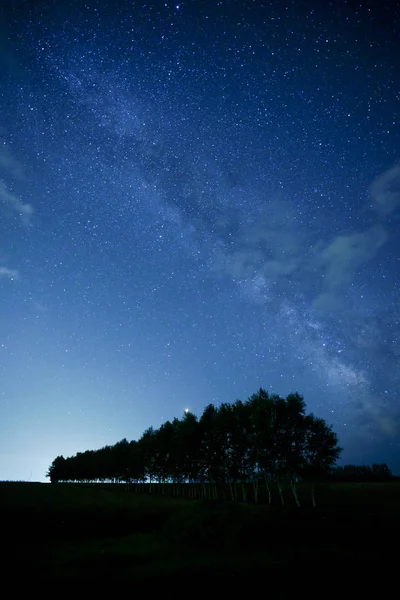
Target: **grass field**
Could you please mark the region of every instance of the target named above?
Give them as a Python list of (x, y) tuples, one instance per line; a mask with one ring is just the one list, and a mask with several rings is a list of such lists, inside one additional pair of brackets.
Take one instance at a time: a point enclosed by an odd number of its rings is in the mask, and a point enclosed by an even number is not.
[(299, 488), (303, 506), (299, 510), (289, 501), (286, 506), (262, 506), (185, 500), (65, 484), (1, 483), (0, 488), (4, 572), (19, 572), (35, 581), (57, 582), (78, 581), (97, 582), (99, 573), (104, 581), (125, 581), (186, 580), (201, 576), (201, 581), (213, 580), (217, 577), (227, 580), (248, 579), (252, 581), (275, 578), (279, 580), (290, 572), (343, 573), (348, 570), (385, 569), (397, 558), (388, 540), (395, 538), (400, 530), (400, 484), (329, 484), (318, 490), (318, 508), (310, 507), (308, 488)]

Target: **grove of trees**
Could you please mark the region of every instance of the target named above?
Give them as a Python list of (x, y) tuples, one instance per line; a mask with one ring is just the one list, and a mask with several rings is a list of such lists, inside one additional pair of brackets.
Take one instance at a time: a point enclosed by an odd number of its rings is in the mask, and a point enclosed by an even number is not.
[(144, 432), (139, 440), (128, 442), (125, 438), (114, 445), (84, 452), (68, 458), (59, 455), (51, 465), (47, 475), (52, 482), (103, 482), (107, 481), (151, 484), (162, 484), (176, 491), (186, 483), (192, 497), (218, 497), (222, 483), (232, 499), (237, 499), (239, 489), (242, 501), (247, 501), (249, 488), (253, 499), (257, 503), (259, 484), (266, 488), (271, 503), (270, 483), (274, 482), (283, 505), (282, 484), (290, 485), (295, 501), (299, 505), (296, 484), (299, 480), (317, 482), (326, 477), (333, 469), (341, 451), (336, 434), (324, 420), (306, 412), (304, 398), (296, 392), (284, 398), (261, 389), (244, 402), (239, 400), (232, 404), (224, 403), (217, 407), (209, 403), (200, 418), (190, 412), (185, 412), (182, 418), (165, 422), (157, 429), (151, 427)]

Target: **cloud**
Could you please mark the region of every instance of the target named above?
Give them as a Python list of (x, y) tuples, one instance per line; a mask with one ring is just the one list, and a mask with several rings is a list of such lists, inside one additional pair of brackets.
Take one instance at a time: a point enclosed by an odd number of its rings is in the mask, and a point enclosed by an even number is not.
[(7, 278), (11, 280), (14, 280), (19, 278), (19, 274), (17, 270), (8, 268), (3, 266), (0, 266), (0, 279), (3, 278)]
[(364, 231), (347, 234), (339, 235), (325, 247), (320, 243), (315, 246), (314, 267), (322, 272), (323, 280), (323, 288), (313, 302), (313, 308), (324, 311), (331, 311), (344, 306), (344, 300), (340, 297), (341, 288), (350, 284), (360, 269), (374, 258), (390, 238), (389, 232), (383, 223), (400, 207), (400, 163), (376, 178), (372, 183), (369, 190), (370, 206), (379, 218), (379, 221)]
[(22, 165), (12, 154), (7, 147), (3, 145), (0, 148), (0, 168), (15, 177), (19, 179), (24, 178), (24, 170)]
[[(8, 190), (4, 182), (0, 181), (0, 220), (2, 216), (8, 217), (17, 214), (21, 222), (25, 225), (29, 225), (34, 211), (32, 205), (23, 202), (15, 195)], [(13, 156), (6, 146), (0, 147), (0, 168), (8, 174), (13, 176), (18, 179), (24, 179), (24, 171), (22, 165)], [(16, 269), (12, 269), (2, 265), (1, 262), (4, 262), (0, 255), (0, 279), (6, 279), (15, 280), (19, 278), (19, 273)]]
[(318, 258), (319, 264), (324, 268), (325, 282), (331, 287), (337, 286), (350, 282), (356, 271), (365, 263), (374, 258), (378, 251), (385, 243), (389, 237), (388, 232), (379, 224), (371, 227), (363, 232), (356, 232), (346, 235), (339, 235), (321, 252)]
[(316, 245), (314, 261), (316, 268), (322, 270), (323, 282), (323, 289), (313, 302), (314, 308), (328, 311), (340, 308), (344, 301), (340, 297), (340, 288), (351, 283), (354, 277), (363, 266), (374, 258), (390, 238), (389, 232), (385, 225), (389, 218), (400, 206), (400, 163), (385, 172), (373, 181), (369, 190), (370, 206), (379, 218), (379, 221), (364, 231), (347, 234), (339, 235), (324, 248), (321, 243)]
[(371, 185), (370, 191), (371, 206), (381, 218), (385, 219), (397, 209), (400, 205), (400, 164), (398, 164), (387, 171), (382, 175), (375, 179)]
[(378, 427), (379, 431), (387, 436), (391, 437), (395, 437), (398, 431), (398, 425), (397, 420), (383, 412), (382, 408), (369, 404), (366, 408)]
[(366, 434), (370, 437), (377, 434), (386, 438), (395, 438), (399, 431), (399, 415), (381, 405), (379, 406), (376, 399), (372, 395), (367, 399), (362, 402), (355, 416), (360, 428), (358, 432), (360, 434)]
[(254, 282), (255, 290), (265, 286), (269, 287), (290, 277), (296, 273), (304, 262), (304, 248), (306, 244), (306, 235), (297, 228), (291, 217), (293, 210), (290, 203), (281, 200), (278, 202), (272, 201), (266, 204), (265, 214), (252, 223), (241, 226), (231, 224), (220, 230), (221, 243), (214, 253), (214, 267), (216, 272), (222, 275), (228, 275), (239, 282)]
[(249, 298), (256, 304), (263, 304), (268, 301), (272, 300), (270, 292), (269, 287), (265, 278), (261, 273), (250, 279), (246, 279), (240, 282), (240, 288), (244, 297)]
[[(309, 296), (313, 296), (312, 307), (324, 314), (349, 310), (345, 292), (355, 278), (378, 254), (390, 239), (389, 217), (400, 207), (400, 163), (385, 172), (371, 183), (367, 203), (375, 214), (375, 222), (364, 230), (341, 233), (328, 240), (317, 240), (318, 221), (312, 231), (309, 221), (306, 227), (302, 227), (293, 204), (281, 199), (266, 203), (260, 220), (255, 219), (239, 226), (235, 234), (228, 239), (225, 230), (221, 230), (221, 243), (214, 254), (216, 273), (229, 276), (236, 280), (241, 287), (246, 286), (250, 290), (254, 281), (253, 292), (246, 294), (259, 302), (261, 288), (272, 290), (272, 285), (277, 284), (275, 288), (280, 293), (292, 293), (296, 289), (306, 289)], [(263, 285), (258, 284), (262, 279)]]
[(340, 296), (340, 294), (331, 291), (327, 292), (322, 292), (316, 296), (312, 303), (313, 308), (318, 311), (322, 313), (337, 313), (338, 311), (345, 310), (346, 308), (345, 298)]
[(16, 212), (20, 217), (22, 222), (27, 225), (29, 224), (34, 211), (32, 205), (23, 202), (13, 194), (8, 191), (4, 183), (0, 181), (0, 207), (2, 204), (6, 211)]
[(318, 351), (319, 356), (315, 353), (315, 361), (321, 370), (321, 374), (326, 378), (329, 384), (343, 391), (347, 389), (348, 398), (348, 402), (352, 404), (355, 410), (354, 417), (356, 421), (370, 432), (377, 433), (390, 437), (394, 437), (398, 431), (397, 419), (393, 418), (389, 410), (380, 397), (374, 394), (370, 378), (366, 370), (362, 370), (350, 361), (331, 355), (328, 350), (322, 353)]

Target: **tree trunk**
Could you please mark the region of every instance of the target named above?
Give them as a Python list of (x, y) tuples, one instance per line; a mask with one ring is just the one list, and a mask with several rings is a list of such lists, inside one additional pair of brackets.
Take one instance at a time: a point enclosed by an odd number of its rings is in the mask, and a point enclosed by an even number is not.
[(314, 509), (315, 508), (316, 508), (315, 488), (315, 487), (314, 483), (311, 488), (312, 505)]
[(278, 488), (281, 500), (282, 507), (283, 505), (284, 507), (284, 500), (283, 496), (281, 483), (278, 477), (277, 482)]
[(268, 493), (269, 505), (273, 504), (272, 503), (272, 497), (270, 488), (267, 475), (264, 472), (264, 478), (266, 486)]
[(297, 490), (295, 484), (295, 483), (292, 479), (291, 481), (291, 486), (293, 494), (295, 501), (297, 507), (300, 507), (300, 502), (298, 497)]
[(233, 486), (231, 481), (229, 481), (229, 485), (231, 496), (231, 500), (234, 501), (235, 499), (234, 491)]
[(254, 496), (254, 501), (256, 505), (258, 502), (258, 480), (254, 481), (253, 480)]
[(246, 484), (244, 483), (242, 483), (242, 490), (243, 502), (246, 503), (247, 503), (247, 491)]

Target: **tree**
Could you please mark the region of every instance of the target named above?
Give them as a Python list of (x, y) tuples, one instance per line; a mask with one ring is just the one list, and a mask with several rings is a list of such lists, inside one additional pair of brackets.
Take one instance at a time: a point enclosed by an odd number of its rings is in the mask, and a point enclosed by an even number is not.
[(115, 444), (111, 449), (111, 472), (112, 478), (119, 480), (125, 481), (129, 479), (130, 457), (130, 448), (129, 443), (126, 438), (125, 438)]
[(249, 409), (250, 418), (249, 441), (249, 446), (250, 460), (254, 466), (253, 475), (253, 485), (255, 502), (258, 503), (258, 487), (260, 475), (262, 477), (266, 486), (268, 492), (269, 504), (272, 504), (272, 498), (269, 480), (273, 471), (274, 457), (273, 447), (274, 443), (275, 413), (274, 399), (269, 397), (268, 393), (261, 388), (258, 392), (252, 395), (247, 402)]
[(128, 480), (136, 482), (145, 480), (145, 467), (139, 443), (138, 441), (132, 440), (129, 445), (129, 457), (127, 473)]
[(66, 461), (64, 457), (61, 455), (55, 458), (50, 466), (46, 476), (50, 478), (51, 483), (56, 483), (65, 479), (65, 465)]
[(253, 479), (255, 465), (253, 453), (251, 451), (251, 435), (252, 431), (251, 412), (249, 404), (238, 400), (231, 406), (229, 423), (230, 445), (230, 471), (236, 481), (241, 482), (243, 502), (247, 502), (247, 482)]
[(216, 483), (220, 481), (225, 481), (226, 469), (226, 441), (220, 426), (222, 421), (218, 417), (218, 410), (210, 403), (204, 410), (199, 422), (200, 432), (199, 473), (201, 480)]
[(200, 455), (201, 435), (199, 422), (196, 416), (190, 412), (185, 412), (182, 419), (177, 422), (177, 458), (179, 462), (180, 471), (183, 475), (184, 479), (190, 482), (194, 482), (198, 481), (200, 472)]
[(176, 425), (167, 420), (159, 429), (154, 432), (153, 445), (153, 456), (154, 474), (159, 482), (175, 481), (176, 477), (177, 456), (176, 445)]
[(374, 480), (384, 481), (388, 481), (392, 479), (393, 475), (391, 471), (386, 463), (383, 463), (379, 464), (372, 464), (372, 475)]
[(302, 470), (303, 454), (307, 425), (305, 418), (305, 403), (303, 397), (296, 393), (287, 396), (286, 400), (279, 398), (276, 401), (276, 446), (275, 450), (278, 482), (282, 503), (283, 505), (283, 498), (280, 483), (280, 476), (289, 479), (294, 498), (297, 506), (301, 506), (299, 500), (296, 487), (296, 481)]
[(139, 445), (141, 453), (144, 466), (144, 470), (145, 478), (148, 478), (150, 482), (150, 494), (151, 492), (151, 486), (152, 480), (156, 477), (157, 473), (156, 456), (155, 452), (156, 444), (156, 432), (153, 427), (149, 427), (143, 434), (139, 441)]
[(303, 450), (302, 473), (304, 479), (312, 483), (311, 491), (313, 507), (316, 507), (315, 490), (315, 485), (331, 471), (340, 455), (342, 449), (338, 445), (337, 435), (333, 431), (331, 427), (327, 425), (325, 421), (310, 414), (305, 417), (305, 444)]

